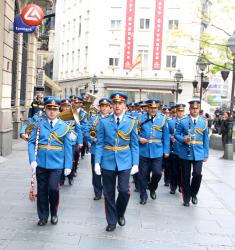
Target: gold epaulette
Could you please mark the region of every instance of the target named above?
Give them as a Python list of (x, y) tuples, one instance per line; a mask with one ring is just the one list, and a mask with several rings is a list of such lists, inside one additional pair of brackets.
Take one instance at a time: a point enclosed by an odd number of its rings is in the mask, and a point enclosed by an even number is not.
[(130, 141), (130, 136), (129, 136), (132, 131), (134, 127), (135, 123), (136, 120), (132, 119), (132, 121), (131, 126), (129, 130), (126, 134), (124, 133), (122, 132), (124, 131), (118, 130), (117, 133), (119, 136), (120, 137), (124, 140)]
[(160, 131), (162, 131), (162, 127), (163, 127), (167, 118), (166, 115), (164, 115), (162, 123), (160, 126), (154, 125), (153, 126), (154, 129)]
[(54, 132), (50, 133), (50, 138), (48, 139), (54, 138), (58, 143), (63, 144), (63, 142), (59, 139), (61, 138), (67, 134), (70, 130), (70, 127), (68, 126), (67, 125), (65, 133), (61, 134), (63, 135), (58, 135)]
[(203, 133), (208, 127), (208, 123), (206, 120), (205, 123), (206, 124), (204, 128), (202, 129), (199, 128), (195, 128), (195, 132), (197, 132), (202, 135), (203, 135)]

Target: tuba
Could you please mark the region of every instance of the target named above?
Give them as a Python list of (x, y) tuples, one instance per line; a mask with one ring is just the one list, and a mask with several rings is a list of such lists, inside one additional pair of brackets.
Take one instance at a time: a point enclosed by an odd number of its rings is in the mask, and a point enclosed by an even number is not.
[(83, 108), (89, 115), (91, 112), (91, 108), (94, 109), (94, 101), (96, 100), (97, 96), (93, 95), (89, 93), (85, 95), (83, 99), (84, 99)]
[(71, 110), (60, 112), (62, 113), (59, 113), (58, 117), (63, 120), (65, 121), (74, 120), (79, 124), (80, 124), (79, 116), (77, 110), (73, 108), (69, 109)]

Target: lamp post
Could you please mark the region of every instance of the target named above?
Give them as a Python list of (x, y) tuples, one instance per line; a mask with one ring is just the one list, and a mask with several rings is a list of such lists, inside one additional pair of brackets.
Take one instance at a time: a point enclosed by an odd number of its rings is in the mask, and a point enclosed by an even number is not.
[(209, 82), (207, 79), (205, 82), (204, 78), (205, 74), (204, 72), (205, 72), (208, 65), (207, 61), (204, 55), (205, 54), (201, 54), (198, 58), (196, 63), (197, 69), (197, 71), (200, 75), (200, 79), (201, 83), (200, 88), (200, 100), (201, 106), (199, 107), (202, 107), (202, 95), (203, 87), (205, 90), (208, 86)]
[(227, 141), (225, 145), (224, 158), (226, 159), (233, 160), (233, 144), (232, 140), (233, 126), (233, 118), (234, 100), (234, 94), (235, 76), (235, 30), (233, 34), (233, 35), (229, 37), (227, 44), (231, 51), (233, 56), (233, 76), (232, 81), (231, 96), (230, 109), (230, 113), (231, 117), (227, 119), (228, 132)]
[(183, 75), (180, 70), (181, 69), (178, 69), (174, 76), (174, 79), (176, 83), (176, 103), (178, 103), (178, 94), (181, 94), (182, 93), (182, 89), (180, 88), (179, 87), (180, 82), (183, 80)]
[(93, 88), (93, 94), (97, 93), (99, 91), (97, 90), (96, 90), (97, 76), (94, 74), (91, 80)]

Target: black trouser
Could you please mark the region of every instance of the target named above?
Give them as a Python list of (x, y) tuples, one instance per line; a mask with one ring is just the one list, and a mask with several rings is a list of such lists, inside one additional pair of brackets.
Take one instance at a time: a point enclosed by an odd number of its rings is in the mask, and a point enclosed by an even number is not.
[(164, 182), (165, 184), (169, 184), (170, 182), (170, 158), (163, 158), (162, 162), (162, 166), (164, 173)]
[(75, 171), (76, 173), (77, 171), (77, 170), (79, 159), (80, 150), (78, 144), (74, 144), (76, 145), (73, 145), (73, 166), (72, 171), (74, 176)]
[(176, 155), (175, 154), (171, 154), (170, 157), (171, 164), (170, 169), (170, 187), (172, 191), (175, 191), (177, 189), (177, 185), (180, 188), (182, 180), (181, 179), (182, 160)]
[(61, 176), (63, 169), (46, 169), (38, 166), (36, 169), (37, 185), (37, 207), (38, 215), (39, 219), (48, 219), (49, 215), (49, 205), (50, 207), (50, 212), (51, 216), (57, 215), (57, 211), (59, 202), (59, 184)]
[[(129, 186), (130, 170), (117, 171), (106, 170), (102, 169), (103, 195), (104, 193), (105, 201), (105, 210), (107, 223), (110, 224), (116, 225), (119, 216), (124, 216), (128, 203), (130, 195), (129, 188)], [(115, 200), (116, 182), (116, 177), (118, 177), (118, 185), (117, 187), (118, 191), (118, 195), (117, 200)]]
[[(197, 161), (183, 160), (182, 175), (182, 186), (183, 196), (184, 202), (189, 202), (191, 197), (196, 196), (200, 188), (201, 181), (202, 177), (201, 173), (202, 171), (202, 167), (203, 161)], [(192, 181), (191, 178), (191, 166), (193, 166), (192, 179)], [(191, 184), (190, 181), (190, 179), (191, 180)]]
[(91, 159), (92, 175), (92, 183), (94, 190), (95, 195), (99, 197), (103, 196), (102, 195), (102, 188), (101, 175), (98, 175), (96, 174), (94, 168), (95, 170), (95, 155), (93, 154), (91, 154)]
[(133, 175), (133, 178), (135, 186), (135, 190), (138, 191), (139, 191), (139, 173), (137, 173)]
[(150, 191), (155, 191), (157, 188), (162, 175), (162, 157), (158, 158), (152, 158), (140, 157), (139, 170), (139, 176), (140, 194), (140, 198), (143, 199), (147, 199), (148, 195), (147, 194), (146, 188), (147, 189), (150, 172), (152, 172), (151, 181), (150, 179), (149, 187)]

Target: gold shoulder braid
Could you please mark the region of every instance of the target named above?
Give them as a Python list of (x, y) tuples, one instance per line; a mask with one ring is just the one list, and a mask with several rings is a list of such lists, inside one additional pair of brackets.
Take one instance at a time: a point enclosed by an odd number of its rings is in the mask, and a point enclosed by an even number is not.
[(136, 120), (132, 119), (132, 121), (131, 126), (129, 130), (126, 134), (124, 133), (122, 132), (124, 131), (118, 130), (117, 132), (118, 136), (124, 140), (129, 141), (130, 141), (130, 136), (129, 136), (132, 131), (134, 127), (135, 123)]
[(65, 133), (61, 135), (58, 135), (54, 132), (50, 133), (50, 137), (49, 140), (52, 138), (54, 138), (58, 143), (63, 144), (63, 142), (59, 139), (61, 138), (67, 134), (70, 130), (70, 128), (71, 127), (67, 126)]
[(153, 126), (154, 129), (160, 131), (161, 133), (162, 129), (163, 125), (164, 126), (166, 120), (166, 116), (165, 114), (161, 125), (160, 126), (154, 125)]
[(207, 129), (208, 125), (208, 123), (209, 122), (205, 121), (205, 127), (203, 129), (197, 128), (194, 129), (195, 132), (194, 133), (198, 132), (199, 134), (203, 135), (203, 132)]

